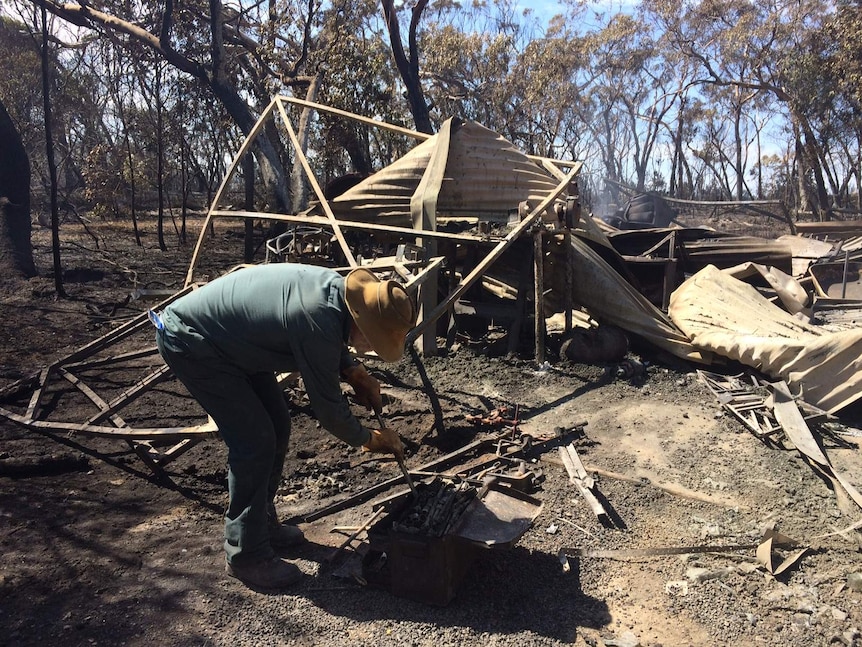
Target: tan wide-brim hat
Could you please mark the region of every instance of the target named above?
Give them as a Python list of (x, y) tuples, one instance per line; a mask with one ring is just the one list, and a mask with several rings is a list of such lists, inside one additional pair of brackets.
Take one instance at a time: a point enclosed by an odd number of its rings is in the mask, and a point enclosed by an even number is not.
[(345, 301), (356, 324), (378, 356), (386, 362), (396, 362), (402, 357), (407, 334), (414, 324), (415, 312), (411, 298), (400, 284), (391, 280), (382, 281), (366, 268), (355, 268), (345, 278)]

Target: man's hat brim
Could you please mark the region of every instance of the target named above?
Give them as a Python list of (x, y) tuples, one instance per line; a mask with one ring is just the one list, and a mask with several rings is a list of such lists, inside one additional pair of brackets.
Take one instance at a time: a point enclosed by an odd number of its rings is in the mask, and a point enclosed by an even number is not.
[(382, 281), (372, 272), (365, 268), (355, 268), (345, 278), (345, 300), (351, 315), (359, 329), (380, 358), (388, 362), (398, 361), (402, 357), (406, 337), (414, 322), (415, 314), (412, 300), (400, 284), (391, 280)]

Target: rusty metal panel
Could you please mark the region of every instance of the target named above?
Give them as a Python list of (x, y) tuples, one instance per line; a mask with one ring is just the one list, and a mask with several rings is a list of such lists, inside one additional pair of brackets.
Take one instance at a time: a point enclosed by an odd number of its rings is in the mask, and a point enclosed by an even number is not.
[(437, 202), (437, 216), (465, 216), (504, 219), (517, 210), (520, 203), (526, 200), (536, 204), (556, 188), (558, 181), (499, 134), (473, 122), (453, 124), (450, 137), (433, 136), (388, 166), (367, 178), (331, 201), (331, 206), (338, 217), (350, 220), (370, 221), (375, 220), (393, 225), (411, 226), (410, 202), (438, 145), (449, 145), (448, 155), (440, 156), (446, 164)]
[(801, 320), (770, 302), (753, 287), (710, 265), (683, 283), (672, 295), (669, 314), (674, 323), (689, 336), (695, 346), (735, 360), (759, 370), (773, 378), (784, 379), (795, 394), (801, 391), (804, 401), (833, 413), (862, 398), (862, 328), (836, 332), (830, 332)]

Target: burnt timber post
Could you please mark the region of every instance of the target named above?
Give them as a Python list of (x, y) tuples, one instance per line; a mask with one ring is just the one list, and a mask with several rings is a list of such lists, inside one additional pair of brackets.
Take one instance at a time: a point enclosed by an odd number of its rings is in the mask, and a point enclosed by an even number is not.
[(540, 366), (545, 360), (545, 342), (546, 328), (544, 314), (544, 271), (543, 262), (544, 254), (543, 247), (544, 239), (542, 227), (538, 227), (534, 233), (534, 291), (535, 321), (535, 361)]

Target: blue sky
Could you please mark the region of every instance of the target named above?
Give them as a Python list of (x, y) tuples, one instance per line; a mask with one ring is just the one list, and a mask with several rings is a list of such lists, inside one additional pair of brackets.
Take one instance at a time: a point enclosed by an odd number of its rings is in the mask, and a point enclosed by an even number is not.
[[(565, 12), (565, 5), (557, 0), (521, 0), (516, 4), (521, 10), (531, 9), (541, 22), (547, 24), (548, 20), (555, 15)], [(628, 0), (593, 0), (588, 3), (588, 9), (590, 13), (598, 12), (610, 14), (623, 13), (633, 13), (639, 3)]]

